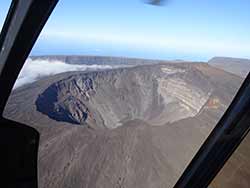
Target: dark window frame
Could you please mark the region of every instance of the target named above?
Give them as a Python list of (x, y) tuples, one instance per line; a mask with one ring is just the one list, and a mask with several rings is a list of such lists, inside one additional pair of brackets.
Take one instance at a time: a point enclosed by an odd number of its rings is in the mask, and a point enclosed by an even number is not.
[(33, 188), (38, 187), (37, 160), (38, 156), (39, 138), (40, 136), (38, 131), (33, 128), (26, 125), (3, 118), (3, 111), (15, 82), (22, 67), (40, 33), (53, 9), (58, 1), (59, 0), (13, 0), (10, 7), (9, 11), (0, 35), (0, 150), (1, 154), (0, 157), (0, 167), (1, 176), (0, 187), (20, 187)]

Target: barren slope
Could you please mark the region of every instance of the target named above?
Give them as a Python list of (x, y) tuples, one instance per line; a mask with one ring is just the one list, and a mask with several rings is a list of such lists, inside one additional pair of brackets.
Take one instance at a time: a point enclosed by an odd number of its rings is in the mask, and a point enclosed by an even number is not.
[(244, 78), (247, 76), (250, 70), (250, 60), (248, 59), (235, 58), (223, 57), (215, 57), (208, 61), (209, 64), (216, 67), (231, 73), (235, 74)]
[(149, 65), (96, 72), (85, 73), (81, 72), (67, 73), (52, 76), (15, 90), (11, 96), (5, 111), (5, 117), (26, 123), (38, 129), (41, 134), (41, 141), (39, 151), (39, 187), (84, 187), (88, 188), (133, 187), (143, 188), (148, 187), (172, 187), (222, 114), (234, 95), (241, 80), (239, 77), (211, 67), (206, 64), (179, 63), (181, 64), (165, 64)]

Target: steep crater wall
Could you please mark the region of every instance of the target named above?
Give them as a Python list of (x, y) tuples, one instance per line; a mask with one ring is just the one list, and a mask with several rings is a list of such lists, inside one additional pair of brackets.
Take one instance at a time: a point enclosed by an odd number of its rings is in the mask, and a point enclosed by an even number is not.
[(95, 72), (81, 73), (75, 73), (50, 85), (44, 92), (39, 95), (36, 101), (37, 110), (58, 121), (62, 121), (77, 124), (87, 124), (92, 127), (115, 128), (130, 120), (137, 119), (141, 119), (155, 125), (162, 125), (168, 122), (173, 122), (184, 118), (196, 116), (208, 101), (213, 89), (209, 81), (200, 71), (189, 65), (167, 65), (160, 64), (158, 65), (149, 65), (130, 68), (125, 68)]

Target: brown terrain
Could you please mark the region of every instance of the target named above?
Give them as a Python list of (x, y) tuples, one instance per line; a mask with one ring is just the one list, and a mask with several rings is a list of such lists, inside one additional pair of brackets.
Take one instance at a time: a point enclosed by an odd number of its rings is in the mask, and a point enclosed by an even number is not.
[[(50, 188), (60, 187), (116, 188), (156, 188), (161, 187), (172, 188), (190, 161), (225, 111), (236, 93), (242, 81), (241, 77), (213, 67), (205, 63), (180, 63), (158, 62), (153, 64), (139, 65), (132, 67), (90, 72), (69, 72), (47, 77), (33, 83), (18, 88), (12, 92), (4, 113), (5, 117), (27, 124), (37, 129), (41, 135), (38, 161), (39, 187)], [(243, 170), (241, 178), (247, 183), (243, 185), (250, 185), (248, 168)], [(219, 183), (211, 186), (215, 188), (220, 187), (226, 180), (221, 178)], [(232, 182), (238, 181), (238, 175), (229, 174)], [(243, 159), (246, 155), (243, 150), (242, 155), (235, 158), (236, 162)], [(233, 171), (236, 164), (234, 160), (228, 168)]]

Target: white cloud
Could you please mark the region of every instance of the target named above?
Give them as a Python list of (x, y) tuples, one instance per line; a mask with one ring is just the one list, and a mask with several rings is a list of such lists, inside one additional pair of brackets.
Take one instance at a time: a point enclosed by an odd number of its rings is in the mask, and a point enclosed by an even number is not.
[(36, 59), (38, 60), (32, 60), (28, 58), (25, 63), (23, 68), (22, 69), (14, 86), (14, 89), (26, 84), (31, 83), (45, 76), (53, 75), (64, 72), (75, 71), (79, 71), (92, 70), (107, 69), (111, 69), (112, 67), (113, 66), (107, 65), (96, 65), (98, 64), (88, 65), (83, 64), (81, 65), (76, 65), (68, 64), (64, 62), (60, 61), (54, 61), (42, 60)]

